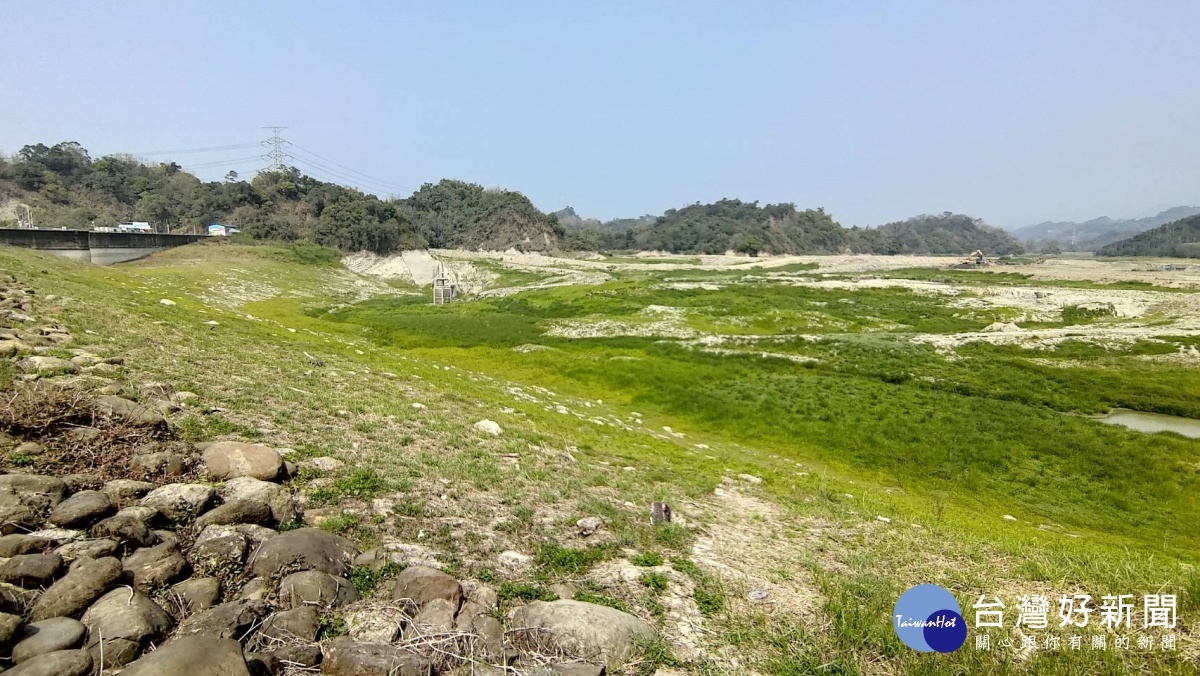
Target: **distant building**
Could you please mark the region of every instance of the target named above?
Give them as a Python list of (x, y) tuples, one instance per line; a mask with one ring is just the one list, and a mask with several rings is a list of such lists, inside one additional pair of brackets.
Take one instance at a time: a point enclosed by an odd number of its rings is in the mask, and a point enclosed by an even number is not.
[(122, 232), (139, 232), (150, 233), (154, 230), (148, 222), (130, 222), (128, 223), (121, 223), (117, 224), (116, 229)]
[(208, 227), (208, 234), (211, 236), (224, 236), (233, 235), (240, 232), (240, 228), (235, 226), (220, 224), (210, 224)]

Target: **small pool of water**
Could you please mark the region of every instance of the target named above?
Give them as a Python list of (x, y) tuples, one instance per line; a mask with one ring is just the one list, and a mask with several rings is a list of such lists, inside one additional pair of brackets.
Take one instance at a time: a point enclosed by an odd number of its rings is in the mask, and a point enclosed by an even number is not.
[(1200, 438), (1200, 420), (1168, 415), (1135, 411), (1124, 409), (1114, 409), (1111, 413), (1094, 419), (1104, 423), (1121, 425), (1133, 430), (1150, 433), (1161, 432), (1173, 432), (1192, 438)]

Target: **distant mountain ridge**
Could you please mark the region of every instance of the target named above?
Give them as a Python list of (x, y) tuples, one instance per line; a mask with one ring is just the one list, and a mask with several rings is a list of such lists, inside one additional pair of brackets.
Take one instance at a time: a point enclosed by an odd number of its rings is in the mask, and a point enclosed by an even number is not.
[(1099, 248), (1096, 252), (1096, 256), (1143, 256), (1200, 258), (1200, 215), (1194, 215), (1189, 217), (1164, 224), (1126, 239)]
[(1012, 230), (1014, 236), (1031, 244), (1032, 248), (1039, 249), (1054, 245), (1063, 250), (1084, 251), (1094, 251), (1106, 245), (1125, 239), (1167, 223), (1200, 214), (1200, 206), (1177, 206), (1163, 211), (1153, 216), (1135, 219), (1117, 219), (1102, 217), (1082, 222), (1065, 221), (1057, 222), (1049, 221)]

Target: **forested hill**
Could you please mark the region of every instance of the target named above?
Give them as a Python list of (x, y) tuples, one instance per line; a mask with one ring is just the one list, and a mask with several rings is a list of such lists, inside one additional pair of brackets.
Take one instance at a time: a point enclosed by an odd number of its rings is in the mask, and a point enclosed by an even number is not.
[(48, 147), (42, 144), (27, 146), (10, 158), (0, 157), (0, 228), (15, 225), (15, 205), (29, 206), (38, 227), (92, 228), (137, 219), (174, 232), (201, 231), (212, 222), (238, 225), (253, 238), (288, 241), (306, 239), (345, 250), (369, 250), (381, 253), (427, 247), (548, 250), (559, 247), (562, 228), (519, 193), (450, 180), (425, 185), (408, 199), (388, 200), (306, 176), (296, 169), (260, 173), (247, 182), (231, 171), (224, 182), (203, 182), (174, 163), (149, 164), (124, 154), (93, 159), (80, 144), (67, 142)]
[(1096, 251), (1096, 256), (1152, 256), (1200, 258), (1200, 215), (1196, 215), (1169, 223), (1125, 239), (1102, 247)]
[(963, 254), (978, 249), (991, 256), (1021, 253), (1024, 249), (1020, 241), (1004, 230), (986, 224), (980, 219), (960, 214), (945, 212), (939, 215), (923, 215), (869, 229), (858, 229), (850, 231), (859, 243), (850, 246), (856, 251), (883, 254)]
[(24, 147), (11, 158), (0, 157), (0, 228), (16, 225), (16, 205), (28, 206), (38, 227), (85, 229), (133, 220), (151, 222), (161, 231), (201, 232), (212, 222), (239, 226), (249, 238), (280, 241), (307, 240), (346, 251), (368, 250), (383, 254), (424, 247), (500, 250), (659, 250), (680, 253), (719, 254), (732, 251), (749, 254), (896, 253), (965, 254), (977, 248), (992, 256), (1018, 252), (1022, 246), (1011, 236), (972, 217), (948, 213), (918, 217), (874, 228), (843, 228), (823, 209), (800, 209), (789, 203), (763, 205), (732, 199), (668, 210), (662, 215), (600, 222), (581, 218), (570, 207), (551, 215), (539, 211), (523, 194), (450, 179), (426, 184), (404, 199), (385, 199), (305, 175), (295, 168), (258, 174), (248, 181), (231, 171), (224, 181), (204, 182), (174, 163), (148, 163), (126, 154), (93, 159), (78, 143), (65, 142), (48, 147), (42, 144)]
[(947, 212), (939, 215), (924, 215), (874, 228), (843, 228), (822, 209), (800, 211), (792, 204), (756, 204), (727, 199), (705, 205), (698, 204), (667, 212), (654, 220), (628, 225), (618, 220), (601, 224), (593, 219), (581, 219), (573, 212), (558, 212), (558, 219), (568, 226), (567, 243), (582, 249), (632, 249), (709, 254), (731, 251), (752, 254), (812, 254), (829, 253), (936, 254), (962, 255), (980, 248), (989, 255), (1002, 255), (1022, 252), (1022, 244), (1007, 233), (969, 216)]

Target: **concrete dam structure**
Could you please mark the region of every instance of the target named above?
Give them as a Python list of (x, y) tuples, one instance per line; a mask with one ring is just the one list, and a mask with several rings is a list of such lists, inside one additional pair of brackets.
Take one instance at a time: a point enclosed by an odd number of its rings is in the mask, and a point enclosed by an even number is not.
[(103, 265), (135, 260), (160, 250), (192, 243), (205, 239), (208, 235), (184, 235), (117, 232), (100, 232), (80, 230), (0, 229), (0, 245), (12, 246), (45, 250), (75, 260)]

